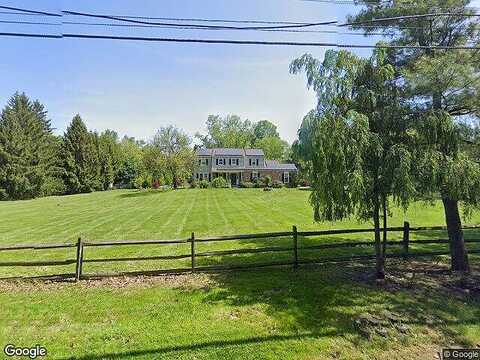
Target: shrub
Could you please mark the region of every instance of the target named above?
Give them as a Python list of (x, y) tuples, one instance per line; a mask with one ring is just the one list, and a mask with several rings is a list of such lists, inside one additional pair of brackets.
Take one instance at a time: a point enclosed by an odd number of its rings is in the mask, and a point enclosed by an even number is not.
[(199, 187), (199, 183), (194, 179), (193, 178), (190, 182), (190, 187), (193, 188), (197, 188)]
[(274, 188), (282, 188), (286, 185), (284, 183), (278, 180), (274, 180), (276, 181), (273, 181), (272, 186)]
[(265, 187), (265, 185), (261, 179), (260, 178), (256, 178), (258, 179), (255, 179), (253, 183), (254, 183), (254, 187), (257, 188), (261, 188)]
[(271, 177), (267, 175), (268, 176), (266, 176), (261, 179), (261, 183), (265, 186), (263, 187), (271, 187), (272, 185), (272, 179)]
[(139, 176), (135, 178), (134, 183), (134, 187), (137, 189), (146, 189), (151, 187), (152, 181), (148, 176)]
[(241, 185), (242, 188), (254, 188), (255, 186), (256, 185), (252, 182), (242, 182)]
[(213, 179), (211, 183), (212, 187), (215, 188), (228, 188), (230, 187), (228, 181), (222, 177), (216, 177), (218, 178)]
[(210, 183), (206, 180), (201, 180), (199, 183), (199, 187), (203, 189), (206, 189), (210, 187)]

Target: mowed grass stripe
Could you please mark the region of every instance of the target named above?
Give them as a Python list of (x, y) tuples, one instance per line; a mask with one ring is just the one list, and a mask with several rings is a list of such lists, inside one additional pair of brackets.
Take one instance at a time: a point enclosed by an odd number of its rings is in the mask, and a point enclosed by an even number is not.
[[(187, 236), (194, 230), (198, 236), (213, 235), (222, 235), (251, 232), (289, 231), (294, 224), (302, 230), (316, 230), (320, 229), (370, 227), (370, 223), (361, 223), (354, 219), (336, 223), (314, 223), (311, 208), (307, 201), (309, 192), (292, 189), (286, 189), (264, 192), (260, 189), (193, 189), (167, 192), (141, 192), (133, 190), (122, 190), (90, 194), (47, 198), (30, 201), (0, 202), (0, 242), (5, 243), (74, 241), (79, 234), (83, 234), (90, 240), (101, 240), (107, 237), (127, 239), (166, 238)], [(393, 217), (389, 219), (389, 225), (394, 226), (402, 225), (404, 220), (409, 219), (411, 226), (426, 225), (444, 225), (443, 207), (438, 203), (433, 207), (420, 203), (415, 203), (405, 215), (401, 209), (393, 209)], [(467, 222), (474, 224), (480, 222), (476, 212)], [(426, 236), (420, 234), (412, 234), (412, 238)]]

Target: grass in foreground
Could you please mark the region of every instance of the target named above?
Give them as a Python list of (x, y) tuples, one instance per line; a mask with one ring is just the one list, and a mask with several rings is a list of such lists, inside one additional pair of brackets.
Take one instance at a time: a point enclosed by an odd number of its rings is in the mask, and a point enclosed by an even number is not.
[[(295, 271), (283, 269), (229, 273), (213, 275), (195, 275), (150, 279), (112, 279), (101, 282), (83, 282), (79, 284), (22, 284), (1, 283), (0, 301), (2, 312), (0, 319), (0, 344), (13, 343), (19, 345), (41, 344), (47, 348), (51, 359), (71, 358), (76, 359), (372, 359), (432, 359), (441, 348), (454, 345), (468, 347), (480, 346), (480, 301), (471, 296), (459, 295), (442, 285), (437, 278), (418, 275), (414, 278), (407, 277), (398, 282), (389, 279), (388, 286), (377, 286), (368, 279), (368, 270), (358, 265), (337, 267), (333, 266), (310, 267)], [(380, 315), (386, 311), (395, 315), (406, 328), (405, 332), (386, 324), (384, 337), (375, 333), (370, 340), (362, 336), (354, 321), (360, 314)], [(405, 270), (399, 262), (397, 276), (405, 276)]]

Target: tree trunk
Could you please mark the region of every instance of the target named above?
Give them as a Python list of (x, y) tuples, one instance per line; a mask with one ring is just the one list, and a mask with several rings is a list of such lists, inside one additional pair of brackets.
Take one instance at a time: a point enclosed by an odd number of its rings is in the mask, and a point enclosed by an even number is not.
[(176, 190), (178, 186), (177, 181), (177, 174), (175, 170), (173, 169), (171, 169), (173, 186), (173, 189)]
[(382, 248), (381, 240), (380, 221), (380, 207), (378, 199), (375, 201), (373, 217), (374, 221), (375, 239), (376, 263), (376, 279), (385, 279), (384, 258)]
[(458, 205), (458, 201), (444, 196), (442, 199), (444, 206), (446, 222), (449, 238), (449, 242), (451, 257), (451, 266), (453, 271), (459, 271), (468, 272), (470, 271), (467, 251), (466, 251), (464, 239)]
[(383, 244), (382, 251), (384, 259), (386, 255), (387, 239), (387, 215), (388, 217), (387, 210), (387, 205), (386, 198), (382, 198), (382, 202), (383, 222)]

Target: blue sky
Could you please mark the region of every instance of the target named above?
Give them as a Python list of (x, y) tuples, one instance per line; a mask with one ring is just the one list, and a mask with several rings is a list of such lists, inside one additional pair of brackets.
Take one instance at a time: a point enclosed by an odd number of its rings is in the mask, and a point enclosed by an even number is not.
[[(148, 140), (160, 126), (173, 124), (192, 134), (203, 130), (207, 115), (234, 113), (254, 121), (268, 119), (278, 125), (281, 136), (289, 141), (293, 141), (303, 116), (316, 105), (314, 94), (306, 89), (304, 77), (290, 75), (288, 69), (290, 61), (306, 52), (322, 59), (325, 49), (319, 48), (243, 46), (164, 43), (143, 43), (97, 40), (64, 39), (60, 40), (15, 38), (1, 37), (0, 103), (2, 107), (15, 91), (22, 91), (44, 103), (58, 133), (62, 133), (75, 113), (81, 114), (90, 129), (101, 131), (109, 127), (122, 135), (126, 134)], [(66, 10), (126, 15), (169, 17), (182, 17), (292, 21), (321, 21), (335, 19), (343, 20), (346, 14), (356, 11), (352, 5), (340, 5), (297, 0), (161, 0), (128, 1), (124, 0), (82, 1), (64, 0), (18, 1), (0, 1), (2, 5), (55, 11)], [(325, 34), (300, 34), (282, 33), (147, 29), (118, 29), (82, 27), (70, 25), (62, 27), (65, 32), (71, 32), (174, 37), (255, 39), (297, 41), (372, 43), (374, 38)], [(56, 33), (60, 27), (50, 26), (0, 24), (0, 31), (10, 32), (14, 31)], [(52, 18), (21, 16), (22, 20), (52, 22)], [(0, 13), (0, 20), (19, 20), (10, 15)], [(72, 17), (67, 20), (90, 21)], [(325, 30), (334, 30), (334, 27), (321, 27)], [(368, 55), (365, 50), (359, 54)]]

